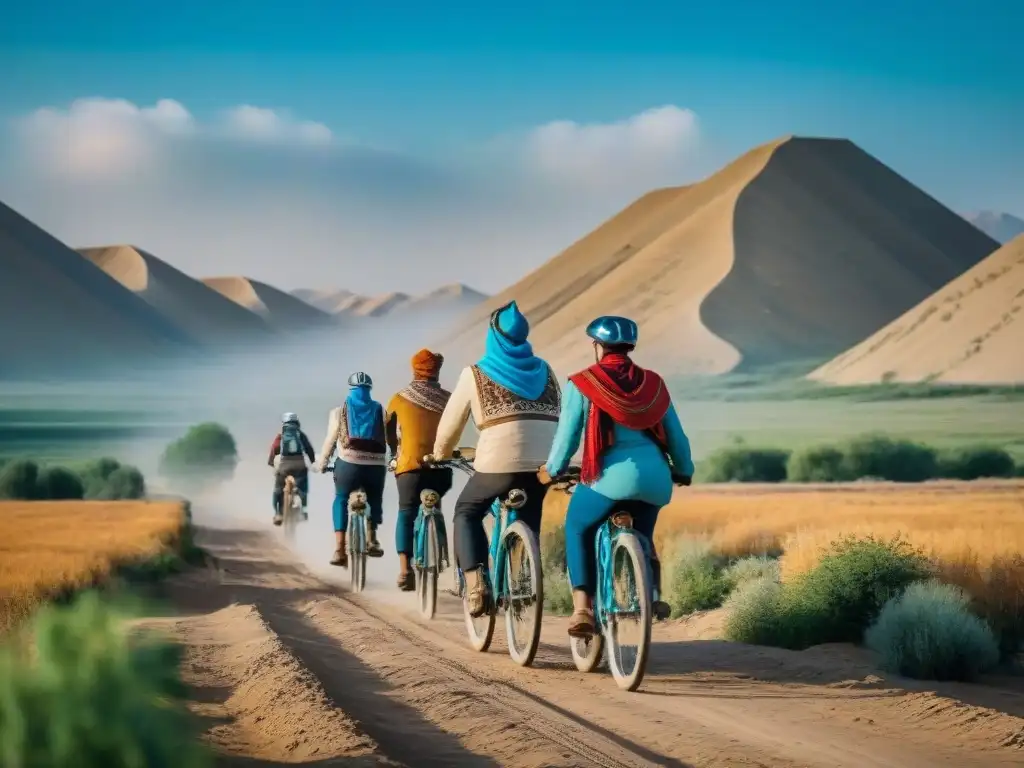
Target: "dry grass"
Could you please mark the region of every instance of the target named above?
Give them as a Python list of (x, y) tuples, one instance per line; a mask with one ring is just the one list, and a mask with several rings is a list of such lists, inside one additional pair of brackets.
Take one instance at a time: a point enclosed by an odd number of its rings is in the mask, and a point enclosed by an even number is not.
[(69, 501), (65, 502), (0, 502), (0, 633), (25, 617), (40, 603), (59, 595), (100, 583), (121, 565), (154, 556), (175, 542), (180, 533), (184, 517), (180, 502), (111, 501)]
[[(713, 486), (679, 491), (671, 504), (662, 511), (656, 535), (657, 548), (668, 555), (683, 542), (697, 538), (708, 542), (713, 552), (732, 558), (756, 554), (780, 554), (783, 581), (813, 568), (829, 543), (849, 534), (887, 538), (899, 535), (928, 554), (943, 580), (962, 586), (994, 616), (1024, 616), (1024, 482), (994, 482), (930, 483), (916, 485), (866, 484), (823, 486), (772, 485), (768, 486)], [(545, 504), (545, 526), (563, 521), (567, 496), (551, 492)]]

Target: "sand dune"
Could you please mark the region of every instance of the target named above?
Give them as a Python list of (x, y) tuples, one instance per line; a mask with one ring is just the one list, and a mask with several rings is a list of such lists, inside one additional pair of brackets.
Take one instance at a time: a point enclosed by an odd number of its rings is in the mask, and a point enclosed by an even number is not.
[(130, 245), (79, 249), (80, 253), (129, 290), (142, 298), (168, 320), (194, 337), (205, 342), (229, 341), (245, 337), (265, 337), (271, 329), (262, 318), (145, 251)]
[(981, 211), (968, 214), (964, 217), (978, 228), (1000, 243), (1007, 243), (1020, 235), (1024, 234), (1024, 220), (1010, 214), (996, 211)]
[(337, 321), (329, 314), (295, 297), (266, 284), (249, 278), (239, 276), (202, 278), (202, 282), (210, 288), (239, 305), (259, 315), (273, 328), (291, 330), (296, 330), (329, 325)]
[(866, 384), (884, 381), (914, 382), (926, 380), (950, 383), (991, 384), (1024, 384), (1024, 235), (1021, 235), (945, 286), (896, 320), (851, 349), (811, 373), (808, 378), (835, 384)]
[(10, 208), (0, 203), (0, 269), (4, 270), (0, 284), (0, 314), (7, 329), (0, 339), (0, 371), (6, 374), (81, 369), (114, 361), (138, 360), (150, 353), (165, 356), (170, 349), (195, 347), (194, 341), (144, 301), (80, 255)]
[(351, 318), (377, 318), (398, 313), (428, 311), (458, 312), (472, 307), (486, 299), (486, 295), (459, 283), (446, 285), (421, 295), (412, 295), (396, 292), (375, 296), (363, 296), (346, 290), (334, 289), (327, 290), (301, 289), (291, 291), (292, 295), (328, 313)]
[(787, 137), (756, 148), (709, 178), (691, 186), (657, 190), (641, 198), (518, 283), (484, 303), (467, 317), (466, 328), (442, 346), (469, 359), (481, 352), (488, 312), (514, 297), (531, 320), (533, 345), (564, 373), (594, 360), (582, 328), (596, 315), (618, 313), (639, 321), (642, 340), (636, 358), (669, 374), (726, 372), (739, 365), (828, 358), (885, 325), (996, 249), (997, 243), (849, 141)]

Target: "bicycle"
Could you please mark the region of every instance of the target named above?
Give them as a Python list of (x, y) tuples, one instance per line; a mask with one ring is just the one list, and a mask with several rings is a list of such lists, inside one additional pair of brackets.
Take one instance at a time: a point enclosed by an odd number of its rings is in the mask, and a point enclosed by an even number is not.
[[(577, 670), (588, 673), (596, 671), (604, 654), (617, 687), (633, 693), (640, 685), (645, 673), (651, 642), (653, 604), (660, 599), (651, 564), (654, 557), (652, 541), (633, 528), (633, 512), (636, 502), (624, 501), (618, 503), (598, 530), (595, 541), (598, 582), (594, 603), (594, 615), (597, 632), (589, 638), (570, 637), (570, 648)], [(634, 619), (639, 635), (631, 663), (627, 664), (624, 659), (627, 646), (620, 635), (630, 617)], [(551, 486), (567, 492), (580, 481), (579, 468), (571, 467), (567, 472), (551, 478)]]
[(285, 480), (281, 509), (283, 516), (283, 528), (285, 537), (289, 541), (293, 541), (298, 522), (302, 519), (303, 511), (301, 495), (298, 491), (294, 477), (290, 475)]
[[(368, 529), (369, 524), (367, 496), (364, 489), (358, 488), (350, 492), (347, 503), (349, 512), (347, 534), (351, 583), (351, 590), (356, 593), (362, 592), (365, 588), (366, 572)], [(333, 471), (333, 464), (325, 468), (325, 473)]]
[[(487, 533), (489, 544), (488, 562), (484, 574), (491, 587), (492, 600), (489, 611), (479, 618), (472, 617), (469, 610), (464, 576), (461, 568), (456, 568), (457, 594), (463, 601), (464, 614), (471, 647), (478, 652), (487, 652), (492, 641), (498, 609), (504, 611), (509, 656), (519, 665), (525, 667), (531, 665), (538, 650), (542, 625), (544, 596), (539, 543), (532, 530), (516, 517), (516, 513), (527, 501), (526, 492), (520, 489), (511, 489), (504, 499), (495, 499), (488, 513), (492, 523)], [(469, 451), (455, 450), (452, 459), (434, 464), (434, 466), (452, 466), (469, 474), (473, 474), (472, 458), (466, 457)], [(517, 621), (532, 617), (532, 625), (521, 639), (516, 627)]]
[[(413, 552), (411, 564), (415, 571), (415, 580), (418, 605), (421, 615), (428, 620), (433, 619), (436, 613), (438, 582), (439, 576), (450, 563), (447, 542), (440, 502), (441, 495), (432, 489), (424, 489), (420, 494), (420, 505), (414, 525)], [(395, 465), (393, 461), (389, 466), (389, 471), (394, 471)]]

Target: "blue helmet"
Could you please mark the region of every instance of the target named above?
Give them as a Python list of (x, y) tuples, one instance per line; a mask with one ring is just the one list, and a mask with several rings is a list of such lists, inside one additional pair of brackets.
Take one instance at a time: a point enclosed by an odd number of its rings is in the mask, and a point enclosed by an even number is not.
[(638, 340), (638, 327), (635, 322), (627, 318), (619, 316), (603, 316), (594, 320), (587, 326), (586, 333), (592, 339), (604, 345), (611, 346), (626, 345), (635, 347)]

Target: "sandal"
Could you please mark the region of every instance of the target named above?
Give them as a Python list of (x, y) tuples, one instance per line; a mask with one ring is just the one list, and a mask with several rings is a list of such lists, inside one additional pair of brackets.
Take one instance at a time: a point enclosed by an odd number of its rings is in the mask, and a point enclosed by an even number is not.
[(593, 614), (589, 611), (575, 611), (571, 617), (568, 629), (568, 633), (571, 637), (584, 638), (584, 639), (593, 637), (596, 632), (596, 627)]
[(332, 565), (347, 568), (348, 564), (348, 560), (347, 553), (341, 549), (335, 551), (330, 563)]

